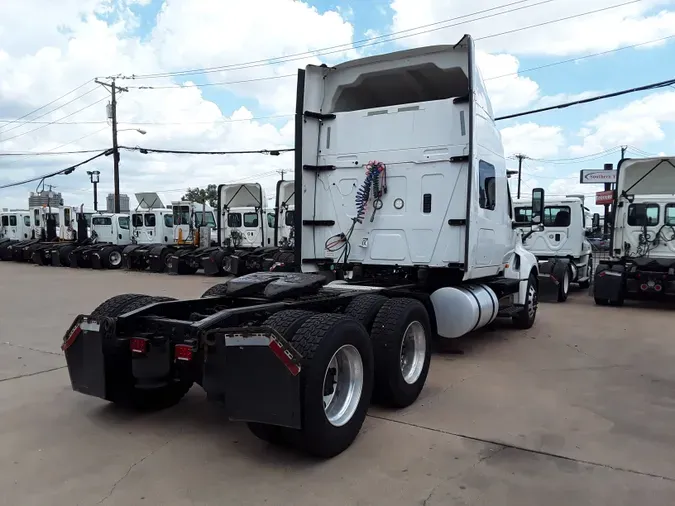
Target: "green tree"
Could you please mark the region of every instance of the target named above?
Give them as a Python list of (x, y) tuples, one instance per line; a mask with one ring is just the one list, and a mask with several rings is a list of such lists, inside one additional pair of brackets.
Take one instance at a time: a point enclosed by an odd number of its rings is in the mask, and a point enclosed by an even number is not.
[(188, 188), (187, 192), (181, 197), (181, 201), (185, 201), (201, 203), (206, 203), (214, 208), (217, 206), (218, 199), (217, 190), (217, 186), (214, 184), (210, 184), (205, 188)]

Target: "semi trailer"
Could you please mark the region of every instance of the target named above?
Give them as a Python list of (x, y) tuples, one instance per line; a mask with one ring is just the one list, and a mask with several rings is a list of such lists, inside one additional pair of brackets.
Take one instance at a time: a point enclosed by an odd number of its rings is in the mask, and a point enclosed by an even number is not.
[[(298, 72), (295, 129), (295, 272), (255, 272), (211, 287), (201, 298), (182, 300), (132, 294), (114, 296), (86, 315), (79, 315), (67, 330), (62, 343), (74, 391), (147, 410), (176, 404), (196, 382), (204, 388), (210, 400), (223, 402), (229, 419), (246, 422), (254, 435), (267, 442), (288, 444), (325, 459), (346, 450), (358, 436), (371, 400), (397, 409), (413, 404), (424, 387), (430, 365), (432, 339), (456, 339), (504, 317), (523, 330), (533, 326), (538, 308), (538, 262), (522, 245), (524, 230), (515, 223), (501, 139), (478, 67), (472, 39), (467, 35), (454, 46), (424, 47), (350, 61), (333, 67), (310, 65)], [(530, 233), (542, 230), (545, 204), (543, 189), (534, 189)]]
[(614, 191), (615, 209), (612, 218), (612, 231), (609, 248), (610, 258), (599, 263), (594, 274), (593, 296), (597, 305), (622, 306), (626, 298), (637, 298), (659, 300), (675, 295), (675, 157), (664, 157), (621, 159), (617, 169), (617, 183)]

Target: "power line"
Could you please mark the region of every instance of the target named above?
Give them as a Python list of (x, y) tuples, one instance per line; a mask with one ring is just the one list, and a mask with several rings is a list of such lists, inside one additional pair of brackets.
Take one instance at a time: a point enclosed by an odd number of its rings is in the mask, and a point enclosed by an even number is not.
[(4, 189), (17, 186), (23, 185), (32, 182), (37, 181), (41, 181), (54, 176), (63, 174), (66, 175), (72, 173), (75, 169), (92, 161), (102, 156), (106, 156), (112, 152), (111, 150), (107, 150), (100, 153), (83, 161), (60, 170), (50, 173), (25, 180), (17, 182), (1, 185), (0, 189)]
[(16, 135), (8, 138), (0, 139), (0, 143), (8, 141), (31, 133), (46, 127), (62, 119), (68, 118), (85, 110), (107, 99), (107, 97), (103, 97), (95, 102), (91, 103), (88, 105), (72, 113), (71, 113), (45, 125), (42, 125), (33, 129)]
[[(332, 54), (367, 45), (374, 45), (416, 36), (461, 25), (466, 23), (485, 19), (537, 6), (555, 0), (545, 0), (538, 3), (480, 17), (470, 20), (396, 37), (391, 36), (403, 31), (380, 36), (334, 47), (342, 47), (342, 49), (331, 51), (325, 51), (331, 47), (311, 52), (299, 53), (298, 54), (223, 66), (153, 74), (122, 76), (123, 79), (145, 79), (214, 73), (226, 70), (235, 70), (280, 64), (304, 59), (308, 56), (320, 56)], [(614, 9), (642, 1), (643, 0), (630, 0), (619, 4), (572, 15), (543, 22), (515, 29), (476, 38), (473, 40), (478, 41), (531, 29)], [(444, 23), (488, 11), (502, 8), (522, 2), (516, 2), (467, 15), (438, 22), (433, 24)], [(431, 24), (406, 30), (413, 31)], [(374, 40), (387, 37), (387, 40)]]
[(561, 109), (569, 107), (593, 102), (648, 90), (667, 87), (675, 84), (675, 79), (669, 79), (669, 80), (632, 88), (588, 98), (547, 107), (522, 112), (503, 116), (495, 118), (496, 121), (506, 120), (539, 113), (557, 109)]
[(6, 125), (0, 126), (0, 130), (9, 124), (14, 123), (23, 119), (45, 108), (62, 99), (78, 90), (82, 88), (91, 82), (90, 80), (71, 90), (63, 95), (40, 107), (20, 117), (10, 121), (8, 121)]
[(628, 49), (631, 49), (646, 45), (654, 44), (675, 38), (675, 34), (670, 36), (625, 46), (613, 49), (580, 56), (579, 57), (571, 58), (521, 70), (515, 72), (489, 77), (484, 79), (485, 81), (494, 80), (539, 70), (568, 63), (575, 63), (582, 60), (614, 53)]
[[(50, 110), (32, 119), (34, 120), (42, 118), (70, 104), (91, 93), (98, 88), (94, 88), (90, 90), (53, 109)], [(10, 128), (3, 131), (2, 134), (6, 134), (11, 131), (23, 126), (28, 122), (23, 122), (11, 128)], [(46, 124), (52, 124), (51, 122)], [(0, 127), (1, 128), (5, 127)]]
[[(596, 57), (610, 54), (625, 50), (666, 41), (675, 38), (675, 34), (661, 38), (650, 40), (613, 49), (558, 61), (538, 66), (521, 69), (515, 72), (488, 77), (483, 80), (488, 81), (519, 75), (569, 63), (575, 63), (579, 61)], [(180, 84), (153, 86), (148, 85), (128, 86), (129, 89), (147, 90), (170, 89), (188, 89), (206, 87), (231, 85), (290, 78), (297, 78), (297, 73), (240, 80), (200, 83)]]
[(0, 152), (0, 156), (11, 157), (18, 157), (25, 156), (29, 157), (36, 156), (68, 155), (76, 154), (97, 153), (102, 151), (102, 149), (92, 149), (88, 150), (62, 151), (58, 151), (50, 152), (52, 151), (40, 152)]
[[(518, 0), (509, 3), (436, 22), (418, 26), (408, 29), (359, 40), (353, 42), (340, 44), (323, 48), (313, 51), (308, 51), (282, 56), (220, 66), (150, 74), (133, 75), (128, 77), (119, 76), (123, 79), (146, 79), (186, 75), (203, 74), (217, 72), (224, 70), (233, 70), (233, 67), (247, 68), (270, 65), (299, 60), (311, 56), (317, 56), (336, 53), (349, 49), (393, 41), (405, 37), (393, 37), (400, 34), (407, 33), (450, 22), (525, 3), (530, 0)], [(545, 0), (538, 3), (478, 18), (448, 26), (440, 27), (443, 29), (469, 22), (475, 21), (548, 3), (555, 0)], [(433, 30), (413, 34), (407, 36), (416, 36)]]
[(266, 149), (260, 150), (219, 151), (201, 151), (179, 150), (157, 149), (151, 148), (119, 146), (119, 149), (124, 149), (130, 151), (137, 151), (144, 154), (154, 153), (173, 154), (207, 155), (231, 155), (254, 154), (262, 154), (266, 155), (277, 156), (282, 153), (295, 151), (295, 148)]

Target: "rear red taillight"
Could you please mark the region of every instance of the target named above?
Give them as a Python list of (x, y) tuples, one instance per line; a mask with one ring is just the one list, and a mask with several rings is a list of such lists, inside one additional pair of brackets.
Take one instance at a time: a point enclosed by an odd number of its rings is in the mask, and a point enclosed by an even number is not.
[(648, 285), (644, 283), (640, 285), (640, 287), (642, 291), (646, 291), (648, 289)]
[(662, 290), (662, 286), (660, 284), (656, 284), (654, 287), (654, 289), (656, 292), (660, 292)]
[(141, 354), (146, 353), (147, 349), (147, 340), (143, 338), (130, 338), (130, 348), (133, 353), (137, 353)]
[(175, 359), (183, 361), (191, 361), (193, 356), (193, 350), (191, 345), (179, 344), (175, 346)]

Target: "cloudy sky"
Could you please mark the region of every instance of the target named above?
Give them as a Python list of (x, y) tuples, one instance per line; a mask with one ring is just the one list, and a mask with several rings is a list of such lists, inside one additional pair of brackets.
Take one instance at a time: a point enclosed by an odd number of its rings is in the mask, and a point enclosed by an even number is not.
[[(111, 146), (111, 131), (105, 117), (109, 93), (92, 79), (115, 75), (138, 77), (117, 82), (129, 89), (119, 97), (120, 145), (197, 150), (252, 150), (293, 146), (294, 73), (308, 63), (336, 63), (346, 59), (420, 45), (455, 43), (467, 32), (477, 39), (478, 58), (497, 116), (674, 78), (671, 62), (675, 60), (675, 0), (304, 0), (26, 0), (0, 2), (0, 186), (64, 168), (87, 158), (87, 154), (53, 155), (61, 151), (102, 150)], [(578, 170), (620, 160), (620, 146), (627, 146), (629, 156), (675, 152), (675, 88), (669, 87), (501, 122), (506, 155), (525, 154), (523, 191), (542, 185), (550, 194), (593, 193), (601, 187), (578, 184)], [(293, 156), (205, 156), (149, 155), (121, 152), (122, 192), (159, 191), (168, 199), (180, 197), (186, 187), (243, 180), (258, 181), (272, 194), (279, 170), (292, 168)], [(91, 205), (92, 193), (86, 170), (101, 170), (100, 195), (112, 191), (112, 158), (101, 158), (69, 175), (51, 179), (68, 203)], [(0, 207), (25, 207), (34, 183), (0, 191)], [(181, 72), (196, 69), (211, 69), (207, 72)]]

